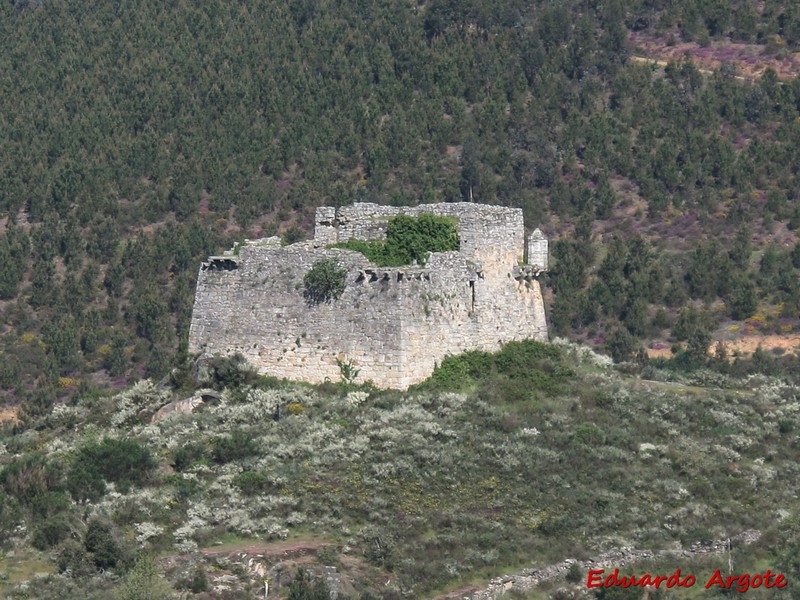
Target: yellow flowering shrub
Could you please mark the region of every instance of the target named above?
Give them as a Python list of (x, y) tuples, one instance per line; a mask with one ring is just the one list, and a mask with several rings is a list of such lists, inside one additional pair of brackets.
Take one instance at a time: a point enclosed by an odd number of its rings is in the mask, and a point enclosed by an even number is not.
[(306, 407), (302, 404), (298, 402), (292, 402), (287, 405), (286, 409), (290, 414), (295, 415), (300, 415), (306, 411)]
[(58, 381), (60, 387), (66, 389), (74, 387), (77, 383), (77, 379), (70, 377), (61, 376)]

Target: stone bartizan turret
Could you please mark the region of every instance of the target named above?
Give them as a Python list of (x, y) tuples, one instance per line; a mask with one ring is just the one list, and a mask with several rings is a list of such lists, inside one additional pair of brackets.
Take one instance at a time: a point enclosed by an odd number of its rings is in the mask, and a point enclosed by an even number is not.
[[(189, 351), (208, 355), (240, 353), (263, 374), (315, 383), (341, 380), (340, 364), (347, 363), (359, 370), (357, 382), (372, 380), (376, 386), (404, 389), (427, 378), (443, 357), (471, 350), (497, 351), (506, 341), (528, 339), (547, 341), (547, 326), (538, 275), (548, 268), (548, 241), (538, 228), (525, 240), (521, 209), (466, 203), (431, 204), (414, 207), (388, 207), (366, 202), (340, 208), (318, 207), (314, 240), (282, 247), (277, 238), (248, 241), (222, 256), (210, 257), (200, 268), (189, 337)], [(389, 219), (397, 214), (418, 215), (425, 212), (457, 219), (460, 244), (459, 251), (432, 253), (424, 266), (380, 268), (358, 252), (328, 247), (338, 242), (384, 238)], [(303, 278), (314, 263), (323, 258), (335, 258), (347, 272), (345, 290), (338, 299), (319, 304), (308, 304), (303, 297)]]

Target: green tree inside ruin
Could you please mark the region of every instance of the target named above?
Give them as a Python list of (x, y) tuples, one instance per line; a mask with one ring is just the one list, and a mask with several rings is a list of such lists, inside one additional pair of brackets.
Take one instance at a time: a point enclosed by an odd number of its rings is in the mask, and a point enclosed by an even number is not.
[(304, 278), (304, 297), (309, 304), (319, 304), (328, 302), (339, 298), (346, 287), (346, 269), (340, 267), (335, 259), (322, 259), (315, 262)]
[(403, 266), (416, 262), (421, 265), (425, 264), (429, 253), (435, 252), (458, 251), (460, 244), (456, 222), (453, 218), (424, 213), (416, 217), (397, 215), (389, 220), (386, 232), (386, 239), (365, 241), (352, 239), (335, 246), (360, 252), (373, 262), (380, 266)]

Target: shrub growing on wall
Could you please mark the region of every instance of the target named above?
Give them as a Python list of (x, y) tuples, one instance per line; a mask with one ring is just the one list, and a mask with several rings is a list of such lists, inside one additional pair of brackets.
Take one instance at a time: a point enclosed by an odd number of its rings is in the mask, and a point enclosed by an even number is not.
[(456, 220), (452, 218), (424, 213), (416, 217), (400, 215), (391, 218), (387, 226), (386, 239), (365, 241), (353, 239), (335, 246), (360, 252), (373, 262), (380, 266), (399, 266), (411, 264), (415, 261), (423, 266), (430, 252), (458, 251), (460, 244)]
[(320, 304), (340, 297), (346, 286), (346, 269), (340, 267), (335, 259), (322, 259), (315, 262), (304, 278), (304, 296), (309, 303)]

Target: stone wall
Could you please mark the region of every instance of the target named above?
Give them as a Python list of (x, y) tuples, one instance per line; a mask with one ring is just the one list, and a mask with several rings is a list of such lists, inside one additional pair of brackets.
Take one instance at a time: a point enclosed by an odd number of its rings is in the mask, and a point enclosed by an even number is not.
[(527, 243), (526, 262), (530, 265), (544, 271), (548, 269), (549, 255), (548, 240), (538, 227), (532, 232), (528, 238)]
[[(731, 547), (736, 548), (752, 544), (761, 538), (761, 532), (757, 530), (747, 530), (730, 538), (714, 540), (706, 543), (695, 542), (687, 549), (682, 548), (678, 542), (677, 547), (658, 550), (641, 550), (630, 547), (624, 547), (607, 551), (600, 555), (584, 561), (569, 559), (541, 568), (529, 568), (515, 574), (494, 578), (486, 588), (463, 595), (449, 595), (450, 600), (494, 600), (509, 597), (512, 591), (520, 595), (528, 593), (544, 583), (564, 580), (573, 564), (577, 564), (583, 580), (569, 587), (585, 590), (589, 570), (605, 569), (608, 576), (615, 568), (622, 568), (639, 562), (657, 559), (681, 565), (687, 559), (709, 554), (720, 554), (729, 551)], [(669, 575), (672, 571), (667, 569), (659, 574)], [(640, 572), (639, 577), (645, 574)]]
[(368, 203), (357, 203), (335, 209), (328, 207), (317, 208), (315, 223), (315, 241), (322, 246), (352, 239), (384, 239), (389, 219), (397, 215), (417, 216), (423, 213), (429, 213), (456, 218), (460, 221), (459, 232), (461, 243), (460, 252), (469, 259), (490, 259), (504, 262), (513, 261), (522, 261), (525, 241), (522, 210), (513, 208), (467, 203), (442, 203), (421, 205), (412, 207), (394, 207)]
[[(281, 248), (273, 241), (245, 243), (235, 256), (212, 257), (200, 270), (189, 338), (190, 351), (210, 354), (240, 352), (263, 373), (290, 379), (317, 382), (341, 379), (338, 361), (351, 361), (360, 371), (357, 381), (372, 380), (376, 385), (403, 389), (428, 377), (442, 357), (472, 349), (497, 350), (507, 341), (527, 338), (547, 340), (547, 327), (539, 282), (518, 266), (525, 244), (521, 210), (461, 203), (402, 208), (362, 204), (336, 209), (318, 208), (314, 240)], [(367, 239), (384, 236), (388, 218), (396, 214), (416, 215), (424, 211), (458, 218), (461, 251), (432, 254), (424, 267), (378, 268), (357, 252), (324, 247), (350, 238)], [(308, 305), (303, 296), (303, 278), (316, 260), (334, 257), (347, 271), (346, 288), (339, 299), (319, 305)]]

